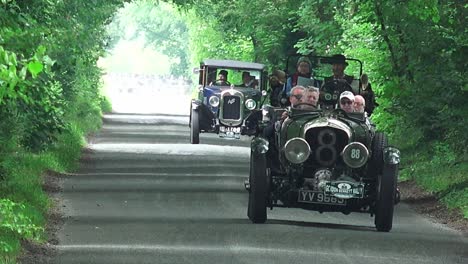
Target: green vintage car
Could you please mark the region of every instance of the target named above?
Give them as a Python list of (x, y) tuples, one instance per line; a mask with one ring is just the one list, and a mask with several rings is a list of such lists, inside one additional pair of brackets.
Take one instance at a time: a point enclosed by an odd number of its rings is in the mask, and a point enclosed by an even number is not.
[[(283, 109), (265, 107), (263, 113), (263, 133), (258, 134), (251, 143), (250, 175), (244, 186), (249, 192), (248, 217), (254, 223), (264, 223), (267, 219), (267, 208), (280, 207), (293, 207), (322, 212), (340, 212), (347, 214), (354, 212), (368, 213), (375, 217), (375, 225), (378, 231), (389, 232), (392, 228), (394, 206), (399, 199), (396, 188), (400, 155), (399, 150), (388, 145), (386, 135), (376, 130), (364, 113), (347, 113), (341, 109), (325, 108), (317, 110), (303, 110), (295, 108)], [(288, 117), (284, 120), (275, 122), (278, 112), (287, 111)]]

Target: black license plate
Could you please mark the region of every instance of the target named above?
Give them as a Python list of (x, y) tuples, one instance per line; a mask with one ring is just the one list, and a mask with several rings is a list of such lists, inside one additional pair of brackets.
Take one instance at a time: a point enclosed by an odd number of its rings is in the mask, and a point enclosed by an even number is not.
[(340, 205), (346, 205), (346, 200), (344, 199), (338, 198), (334, 196), (326, 194), (323, 192), (312, 191), (306, 190), (299, 190), (299, 193), (298, 202), (309, 203), (319, 204)]

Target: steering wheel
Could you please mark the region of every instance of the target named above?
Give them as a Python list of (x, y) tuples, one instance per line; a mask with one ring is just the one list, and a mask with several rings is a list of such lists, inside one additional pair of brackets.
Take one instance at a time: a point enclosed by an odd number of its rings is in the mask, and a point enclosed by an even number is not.
[(345, 115), (346, 117), (347, 113), (347, 112), (340, 108), (337, 108), (333, 110), (333, 114), (334, 113), (338, 115)]
[[(226, 86), (230, 86), (232, 84), (230, 82), (226, 81), (224, 81), (224, 82)], [(215, 84), (222, 81), (220, 79), (219, 80), (218, 78), (215, 82)]]
[[(316, 110), (317, 108), (317, 106), (309, 103), (303, 102), (299, 103), (298, 103), (294, 105), (293, 109), (308, 110)], [(311, 108), (313, 109), (310, 109)]]

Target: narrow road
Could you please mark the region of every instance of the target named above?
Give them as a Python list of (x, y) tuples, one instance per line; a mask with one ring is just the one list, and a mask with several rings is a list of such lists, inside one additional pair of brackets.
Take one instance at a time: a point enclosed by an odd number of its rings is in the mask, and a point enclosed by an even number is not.
[(189, 145), (188, 116), (169, 116), (107, 115), (103, 129), (90, 142), (91, 153), (83, 157), (80, 168), (76, 175), (64, 177), (64, 191), (60, 195), (64, 206), (65, 224), (58, 234), (59, 242), (54, 263), (120, 264), (137, 263), (316, 263), (384, 263), (413, 264), (468, 263), (468, 240), (454, 231), (432, 223), (414, 212), (404, 203), (397, 206), (394, 227), (390, 233), (380, 233), (375, 231), (372, 218), (366, 214), (317, 213), (296, 209), (276, 209), (268, 212), (268, 222), (262, 225), (251, 224), (246, 215), (248, 195), (243, 186), (243, 181), (248, 177), (249, 157), (249, 140), (233, 141), (219, 139), (214, 135), (201, 134), (201, 145)]

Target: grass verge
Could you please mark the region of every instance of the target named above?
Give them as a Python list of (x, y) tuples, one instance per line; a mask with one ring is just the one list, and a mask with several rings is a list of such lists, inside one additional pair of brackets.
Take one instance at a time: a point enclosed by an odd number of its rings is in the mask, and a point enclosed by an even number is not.
[(81, 153), (81, 150), (85, 143), (84, 137), (87, 133), (97, 129), (100, 125), (101, 119), (99, 115), (93, 118), (82, 119), (69, 123), (66, 131), (59, 135), (58, 140), (46, 151), (39, 153), (31, 153), (22, 149), (16, 144), (6, 143), (13, 148), (9, 149), (8, 154), (0, 160), (0, 263), (16, 263), (16, 259), (21, 253), (21, 240), (28, 240), (38, 243), (42, 243), (48, 240), (45, 233), (46, 217), (52, 203), (42, 188), (44, 172), (49, 171), (63, 172), (76, 170)]
[(403, 157), (403, 168), (400, 174), (400, 181), (413, 180), (425, 190), (431, 193), (451, 210), (459, 210), (463, 215), (465, 219), (468, 219), (468, 157), (461, 155), (456, 155), (441, 144), (437, 144), (430, 146), (426, 146), (415, 151), (402, 152), (408, 157)]

